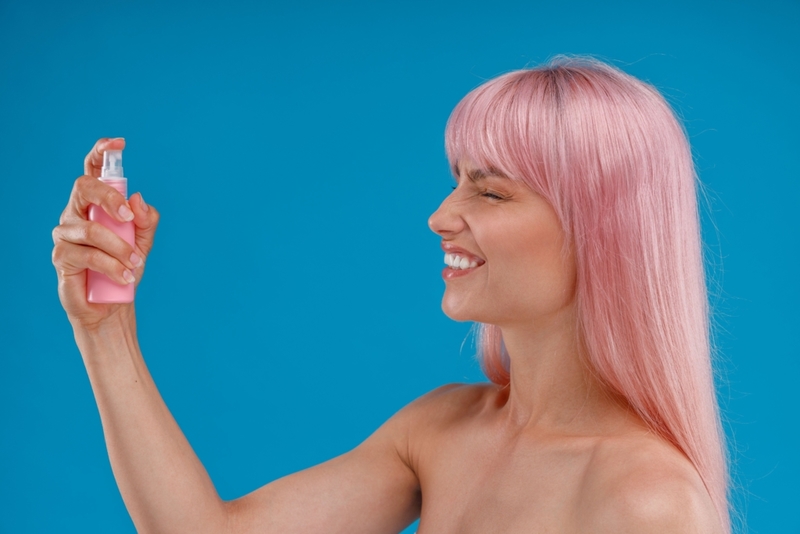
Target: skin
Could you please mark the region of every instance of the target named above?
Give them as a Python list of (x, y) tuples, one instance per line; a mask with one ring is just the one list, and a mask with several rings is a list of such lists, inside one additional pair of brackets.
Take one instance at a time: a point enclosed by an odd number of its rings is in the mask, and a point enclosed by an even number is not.
[[(481, 532), (721, 533), (713, 506), (695, 469), (677, 449), (653, 435), (623, 401), (606, 393), (581, 364), (573, 328), (575, 269), (572, 257), (561, 257), (563, 234), (553, 210), (543, 199), (516, 181), (482, 172), (463, 161), (455, 190), (430, 218), (429, 225), (444, 241), (471, 251), (486, 262), (468, 275), (447, 281), (441, 307), (454, 320), (480, 321), (500, 326), (512, 361), (510, 386), (452, 384), (439, 388), (404, 407), (354, 450), (317, 466), (272, 482), (234, 501), (221, 501), (208, 475), (164, 403), (146, 367), (137, 339), (134, 304), (94, 304), (86, 302), (85, 271), (88, 267), (124, 284), (126, 269), (140, 282), (161, 215), (137, 193), (128, 200), (98, 179), (104, 149), (124, 149), (124, 140), (100, 139), (85, 159), (85, 175), (78, 178), (54, 234), (53, 263), (57, 271), (59, 296), (73, 329), (98, 405), (112, 468), (126, 505), (139, 532), (243, 533), (398, 532), (421, 514), (419, 533)], [(122, 205), (131, 210), (136, 230), (135, 247), (86, 217), (89, 204), (99, 205), (114, 218)]]

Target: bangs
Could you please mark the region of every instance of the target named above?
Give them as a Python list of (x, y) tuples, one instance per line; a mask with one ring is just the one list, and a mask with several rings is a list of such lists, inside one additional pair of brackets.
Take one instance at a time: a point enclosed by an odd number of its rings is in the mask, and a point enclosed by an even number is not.
[(445, 149), (452, 173), (457, 176), (459, 163), (467, 161), (484, 170), (497, 171), (513, 180), (524, 182), (536, 192), (552, 203), (551, 188), (545, 179), (552, 174), (548, 163), (557, 152), (557, 132), (555, 87), (546, 71), (512, 71), (473, 90), (462, 99), (450, 115), (445, 132)]

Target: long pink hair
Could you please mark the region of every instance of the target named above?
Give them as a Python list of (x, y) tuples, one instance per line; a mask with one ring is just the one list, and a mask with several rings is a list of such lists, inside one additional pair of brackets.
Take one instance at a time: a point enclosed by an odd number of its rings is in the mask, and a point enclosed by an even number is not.
[[(559, 55), (543, 66), (511, 72), (489, 81), (470, 92), (453, 110), (446, 128), (446, 152), (453, 170), (462, 158), (526, 183), (554, 207), (566, 235), (565, 252), (574, 246), (577, 275), (576, 287), (577, 329), (589, 368), (608, 389), (624, 396), (653, 431), (679, 448), (695, 465), (714, 503), (727, 533), (731, 528), (728, 500), (728, 463), (713, 380), (708, 302), (696, 195), (697, 179), (687, 135), (670, 106), (654, 87), (592, 57)], [(483, 370), (491, 381), (504, 386), (510, 382), (510, 367), (499, 327), (482, 323), (478, 339)]]

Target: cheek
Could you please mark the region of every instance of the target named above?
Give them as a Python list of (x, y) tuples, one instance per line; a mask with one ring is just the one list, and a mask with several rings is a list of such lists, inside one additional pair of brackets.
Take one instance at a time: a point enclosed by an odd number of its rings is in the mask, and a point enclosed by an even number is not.
[(538, 221), (527, 221), (527, 224), (517, 224), (492, 238), (487, 238), (485, 252), (489, 261), (487, 272), (487, 289), (515, 314), (530, 312), (541, 313), (549, 309), (560, 307), (571, 299), (574, 288), (574, 268), (570, 258), (562, 259), (562, 248), (563, 238), (560, 227)]

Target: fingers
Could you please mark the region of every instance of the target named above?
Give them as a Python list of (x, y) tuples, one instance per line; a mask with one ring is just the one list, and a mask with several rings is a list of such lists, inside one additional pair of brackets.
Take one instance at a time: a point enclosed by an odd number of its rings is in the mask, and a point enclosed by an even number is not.
[(58, 272), (64, 277), (76, 274), (87, 269), (104, 274), (118, 284), (123, 285), (136, 282), (132, 270), (123, 268), (117, 261), (95, 248), (63, 242), (60, 242), (53, 250), (52, 260)]
[[(128, 283), (131, 278), (139, 279), (144, 269), (144, 261), (152, 248), (154, 236), (160, 216), (157, 210), (144, 202), (141, 193), (134, 194), (128, 201), (114, 188), (98, 179), (101, 173), (104, 151), (109, 150), (122, 150), (126, 144), (123, 138), (112, 139), (104, 138), (98, 141), (86, 157), (84, 164), (85, 175), (76, 180), (67, 206), (61, 216), (59, 225), (53, 231), (53, 262), (62, 276), (75, 275), (87, 269), (105, 274), (119, 283)], [(89, 208), (92, 204), (99, 206), (112, 218), (121, 222), (134, 221), (135, 239), (133, 247), (115, 233), (98, 222), (87, 220)]]
[(146, 258), (149, 255), (153, 245), (155, 233), (160, 219), (160, 215), (156, 208), (149, 206), (145, 203), (141, 194), (137, 192), (129, 198), (129, 203), (134, 213), (135, 235), (135, 243), (136, 249), (142, 253)]
[[(54, 260), (58, 257), (63, 265), (73, 268), (90, 268), (95, 271), (104, 273), (113, 278), (124, 279), (124, 271), (137, 269), (143, 265), (143, 258), (128, 243), (113, 232), (99, 223), (91, 221), (83, 221), (76, 223), (70, 223), (57, 226), (52, 233), (55, 246), (53, 254)], [(92, 252), (93, 247), (97, 252)]]
[(87, 219), (88, 205), (93, 204), (101, 206), (108, 215), (121, 222), (131, 221), (133, 217), (131, 210), (123, 195), (110, 186), (97, 179), (101, 174), (103, 162), (103, 153), (107, 150), (122, 150), (125, 146), (125, 140), (121, 138), (102, 138), (97, 141), (92, 149), (87, 155), (84, 162), (84, 169), (85, 175), (79, 178), (75, 182), (69, 203), (61, 216), (60, 223), (64, 223), (78, 219)]
[(124, 138), (101, 138), (96, 143), (92, 149), (87, 155), (84, 162), (84, 174), (95, 178), (100, 177), (103, 163), (103, 152), (106, 150), (123, 150), (125, 146), (125, 142)]
[(61, 216), (60, 223), (75, 222), (88, 219), (88, 205), (93, 204), (100, 206), (111, 217), (121, 222), (126, 222), (132, 220), (134, 216), (129, 204), (121, 193), (109, 185), (94, 177), (88, 176), (81, 176), (75, 181), (68, 204)]

